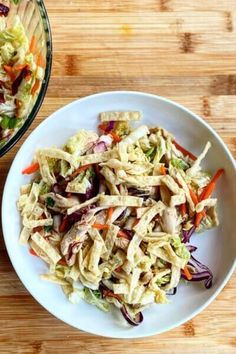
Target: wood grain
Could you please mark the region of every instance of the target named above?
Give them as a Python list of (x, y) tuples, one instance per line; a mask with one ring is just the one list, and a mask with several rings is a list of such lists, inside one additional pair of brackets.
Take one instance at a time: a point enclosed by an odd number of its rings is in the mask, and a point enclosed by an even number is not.
[[(71, 0), (67, 2), (63, 0), (45, 0), (52, 26), (54, 53), (52, 75), (46, 97), (38, 115), (29, 130), (13, 149), (0, 160), (0, 197), (1, 197), (8, 170), (15, 155), (21, 145), (30, 133), (40, 122), (57, 109), (78, 98), (101, 91), (108, 91), (121, 89), (143, 91), (165, 96), (179, 102), (200, 115), (218, 132), (236, 158), (236, 0), (119, 0)], [(95, 337), (69, 327), (48, 314), (31, 296), (22, 285), (11, 265), (1, 235), (0, 245), (0, 353), (53, 353), (125, 353), (202, 354), (236, 354), (235, 305), (236, 279), (235, 275), (214, 302), (202, 313), (184, 325), (165, 334), (145, 339), (121, 341)]]

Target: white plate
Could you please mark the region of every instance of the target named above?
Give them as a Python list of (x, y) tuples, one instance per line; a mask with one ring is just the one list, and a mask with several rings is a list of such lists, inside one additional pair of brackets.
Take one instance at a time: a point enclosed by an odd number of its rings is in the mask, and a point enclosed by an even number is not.
[[(109, 337), (126, 338), (134, 338), (148, 336), (169, 330), (187, 321), (204, 309), (217, 295), (227, 282), (234, 269), (236, 243), (234, 223), (236, 219), (235, 167), (233, 159), (225, 145), (215, 132), (200, 118), (182, 106), (163, 98), (148, 94), (133, 92), (110, 92), (90, 96), (71, 103), (58, 111), (39, 125), (23, 144), (16, 156), (9, 172), (4, 191), (2, 207), (2, 222), (5, 241), (10, 258), (15, 269), (22, 282), (35, 299), (52, 314), (63, 321), (79, 329), (92, 333)], [(200, 235), (196, 235), (192, 237), (191, 243), (199, 247), (195, 254), (198, 259), (210, 267), (214, 274), (214, 284), (210, 290), (206, 290), (202, 283), (195, 283), (181, 284), (178, 289), (177, 295), (173, 296), (169, 305), (154, 305), (144, 311), (144, 321), (139, 327), (131, 328), (120, 327), (112, 314), (103, 313), (96, 308), (82, 301), (77, 305), (73, 305), (67, 300), (59, 286), (50, 283), (39, 279), (39, 274), (45, 272), (47, 268), (43, 262), (29, 254), (27, 247), (19, 246), (18, 239), (21, 227), (20, 217), (16, 207), (20, 186), (30, 181), (30, 177), (21, 174), (22, 169), (30, 164), (35, 150), (40, 147), (55, 145), (60, 146), (81, 128), (88, 129), (96, 129), (98, 122), (98, 112), (110, 110), (140, 110), (144, 113), (142, 123), (154, 126), (162, 126), (174, 134), (178, 142), (197, 155), (203, 148), (207, 140), (211, 141), (212, 147), (205, 162), (206, 168), (212, 172), (223, 166), (225, 170), (225, 175), (219, 182), (216, 195), (219, 199), (219, 214), (221, 223), (219, 227)]]

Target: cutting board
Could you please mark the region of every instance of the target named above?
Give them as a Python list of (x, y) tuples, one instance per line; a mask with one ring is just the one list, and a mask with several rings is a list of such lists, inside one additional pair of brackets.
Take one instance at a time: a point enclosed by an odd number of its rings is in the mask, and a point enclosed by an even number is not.
[[(236, 153), (236, 0), (230, 0), (67, 0), (45, 0), (51, 24), (53, 37), (53, 62), (52, 75), (46, 97), (37, 117), (29, 130), (13, 149), (0, 160), (0, 193), (1, 195), (9, 168), (17, 151), (29, 134), (40, 122), (57, 109), (78, 98), (101, 91), (122, 90), (130, 90), (143, 91), (165, 96), (177, 101), (202, 116), (221, 136), (235, 157)], [(53, 353), (98, 353), (147, 354), (145, 353), (175, 354), (190, 353), (203, 354), (236, 354), (236, 308), (235, 304), (236, 284), (235, 274), (214, 302), (202, 313), (187, 323), (167, 333), (146, 339), (130, 340), (114, 340), (93, 336), (69, 327), (46, 312), (29, 294), (18, 279), (10, 263), (1, 236), (0, 249), (0, 353)]]

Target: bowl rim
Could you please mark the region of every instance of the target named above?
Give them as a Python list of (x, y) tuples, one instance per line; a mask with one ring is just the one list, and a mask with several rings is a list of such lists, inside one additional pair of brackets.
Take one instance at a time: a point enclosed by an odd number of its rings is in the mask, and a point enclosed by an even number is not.
[(38, 96), (28, 117), (25, 121), (23, 125), (9, 141), (0, 149), (0, 159), (4, 155), (16, 144), (29, 128), (36, 116), (43, 102), (48, 87), (49, 81), (51, 75), (52, 61), (52, 35), (50, 23), (46, 8), (44, 4), (43, 0), (36, 0), (35, 2), (39, 8), (39, 12), (43, 23), (44, 30), (46, 33), (46, 46), (47, 50), (46, 57), (46, 64), (45, 73), (41, 88), (39, 92)]
[[(70, 326), (85, 332), (95, 335), (110, 338), (128, 339), (143, 338), (167, 332), (187, 322), (200, 313), (213, 302), (213, 301), (226, 285), (233, 273), (236, 267), (236, 257), (233, 261), (227, 272), (223, 281), (215, 290), (211, 296), (205, 302), (189, 315), (186, 316), (173, 324), (168, 326), (163, 330), (153, 330), (149, 331), (143, 335), (132, 335), (133, 332), (127, 331), (126, 335), (106, 334), (102, 330), (100, 333), (92, 331), (93, 330), (88, 331), (84, 328), (78, 328), (72, 324), (51, 308), (49, 309), (47, 305), (40, 300), (36, 294), (33, 295), (28, 286), (22, 280), (15, 265), (16, 265), (14, 255), (11, 250), (10, 243), (5, 236), (5, 232), (3, 231), (7, 229), (7, 225), (5, 221), (4, 205), (7, 198), (6, 188), (10, 172), (13, 167), (14, 161), (8, 173), (3, 192), (1, 216), (2, 220), (2, 224), (3, 236), (8, 254), (15, 271), (18, 276), (25, 287), (41, 306), (58, 319), (62, 321)], [(233, 156), (226, 145), (221, 138), (207, 122), (202, 118), (184, 106), (172, 100), (154, 94), (137, 91), (124, 91), (111, 91), (98, 93), (83, 97), (72, 102), (60, 108), (50, 115), (50, 116), (40, 123), (38, 127), (32, 132), (27, 139), (32, 135), (36, 133), (37, 128), (42, 125), (47, 124), (47, 121), (53, 119), (56, 114), (60, 111), (64, 111), (70, 106), (76, 105), (77, 103), (92, 99), (100, 96), (121, 95), (132, 95), (143, 96), (160, 100), (184, 111), (189, 114), (208, 129), (218, 141), (222, 147), (225, 153), (228, 157), (234, 168), (236, 178), (236, 165)], [(17, 159), (21, 152), (22, 146), (18, 151), (14, 159)]]

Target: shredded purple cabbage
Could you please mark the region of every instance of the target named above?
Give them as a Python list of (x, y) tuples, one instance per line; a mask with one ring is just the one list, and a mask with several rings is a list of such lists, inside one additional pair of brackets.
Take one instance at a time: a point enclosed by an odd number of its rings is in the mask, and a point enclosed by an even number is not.
[(67, 184), (58, 182), (56, 183), (52, 186), (52, 190), (53, 192), (62, 196), (66, 196), (66, 191), (65, 193), (66, 185)]
[(132, 317), (129, 312), (126, 306), (124, 305), (123, 305), (120, 310), (123, 316), (129, 324), (133, 326), (137, 326), (143, 321), (143, 317), (142, 312), (137, 313), (135, 316), (135, 318)]
[(144, 200), (150, 197), (150, 193), (149, 191), (133, 188), (129, 188), (128, 190), (128, 194), (132, 196), (135, 196), (142, 197)]
[(176, 287), (172, 289), (171, 289), (165, 293), (167, 294), (165, 295), (175, 295), (177, 292), (177, 287)]
[(92, 177), (90, 181), (91, 185), (87, 190), (85, 194), (79, 194), (81, 202), (84, 202), (94, 197), (98, 194), (99, 190), (99, 176), (95, 175), (96, 176)]
[(94, 146), (93, 151), (95, 153), (99, 153), (103, 152), (107, 150), (107, 147), (104, 141), (101, 141), (99, 142)]
[(204, 279), (204, 284), (207, 289), (209, 289), (212, 285), (213, 275), (209, 268), (200, 262), (195, 258), (191, 255), (190, 262), (189, 260), (188, 265), (192, 267), (194, 270), (194, 272), (191, 272), (192, 278), (191, 280), (188, 280), (184, 272), (181, 272), (182, 278), (189, 281), (203, 281)]
[(184, 243), (188, 243), (191, 237), (195, 230), (195, 226), (191, 226), (193, 227), (189, 230), (188, 231), (184, 230), (183, 229), (182, 238), (182, 242)]
[(16, 95), (18, 91), (18, 89), (23, 79), (28, 75), (29, 71), (29, 70), (26, 65), (26, 67), (23, 68), (18, 76), (14, 81), (12, 85), (12, 95)]
[[(134, 319), (133, 317), (132, 317), (127, 308), (124, 304), (123, 304), (117, 299), (121, 304), (122, 306), (120, 309), (121, 312), (123, 316), (129, 324), (133, 326), (137, 326), (143, 321), (143, 317), (142, 312), (137, 313)], [(104, 297), (103, 293), (104, 289), (106, 291), (111, 291), (110, 289), (101, 282), (99, 286), (99, 289), (102, 295), (102, 297)]]
[(5, 102), (4, 94), (2, 93), (0, 93), (0, 104), (2, 103), (6, 103)]
[(106, 133), (108, 133), (114, 128), (115, 124), (115, 122), (114, 121), (110, 121), (110, 123), (109, 121), (106, 129)]
[(1, 3), (0, 4), (0, 16), (2, 16), (7, 17), (10, 9), (9, 7)]
[(197, 247), (192, 245), (187, 245), (186, 247), (190, 253), (195, 252), (197, 249)]

